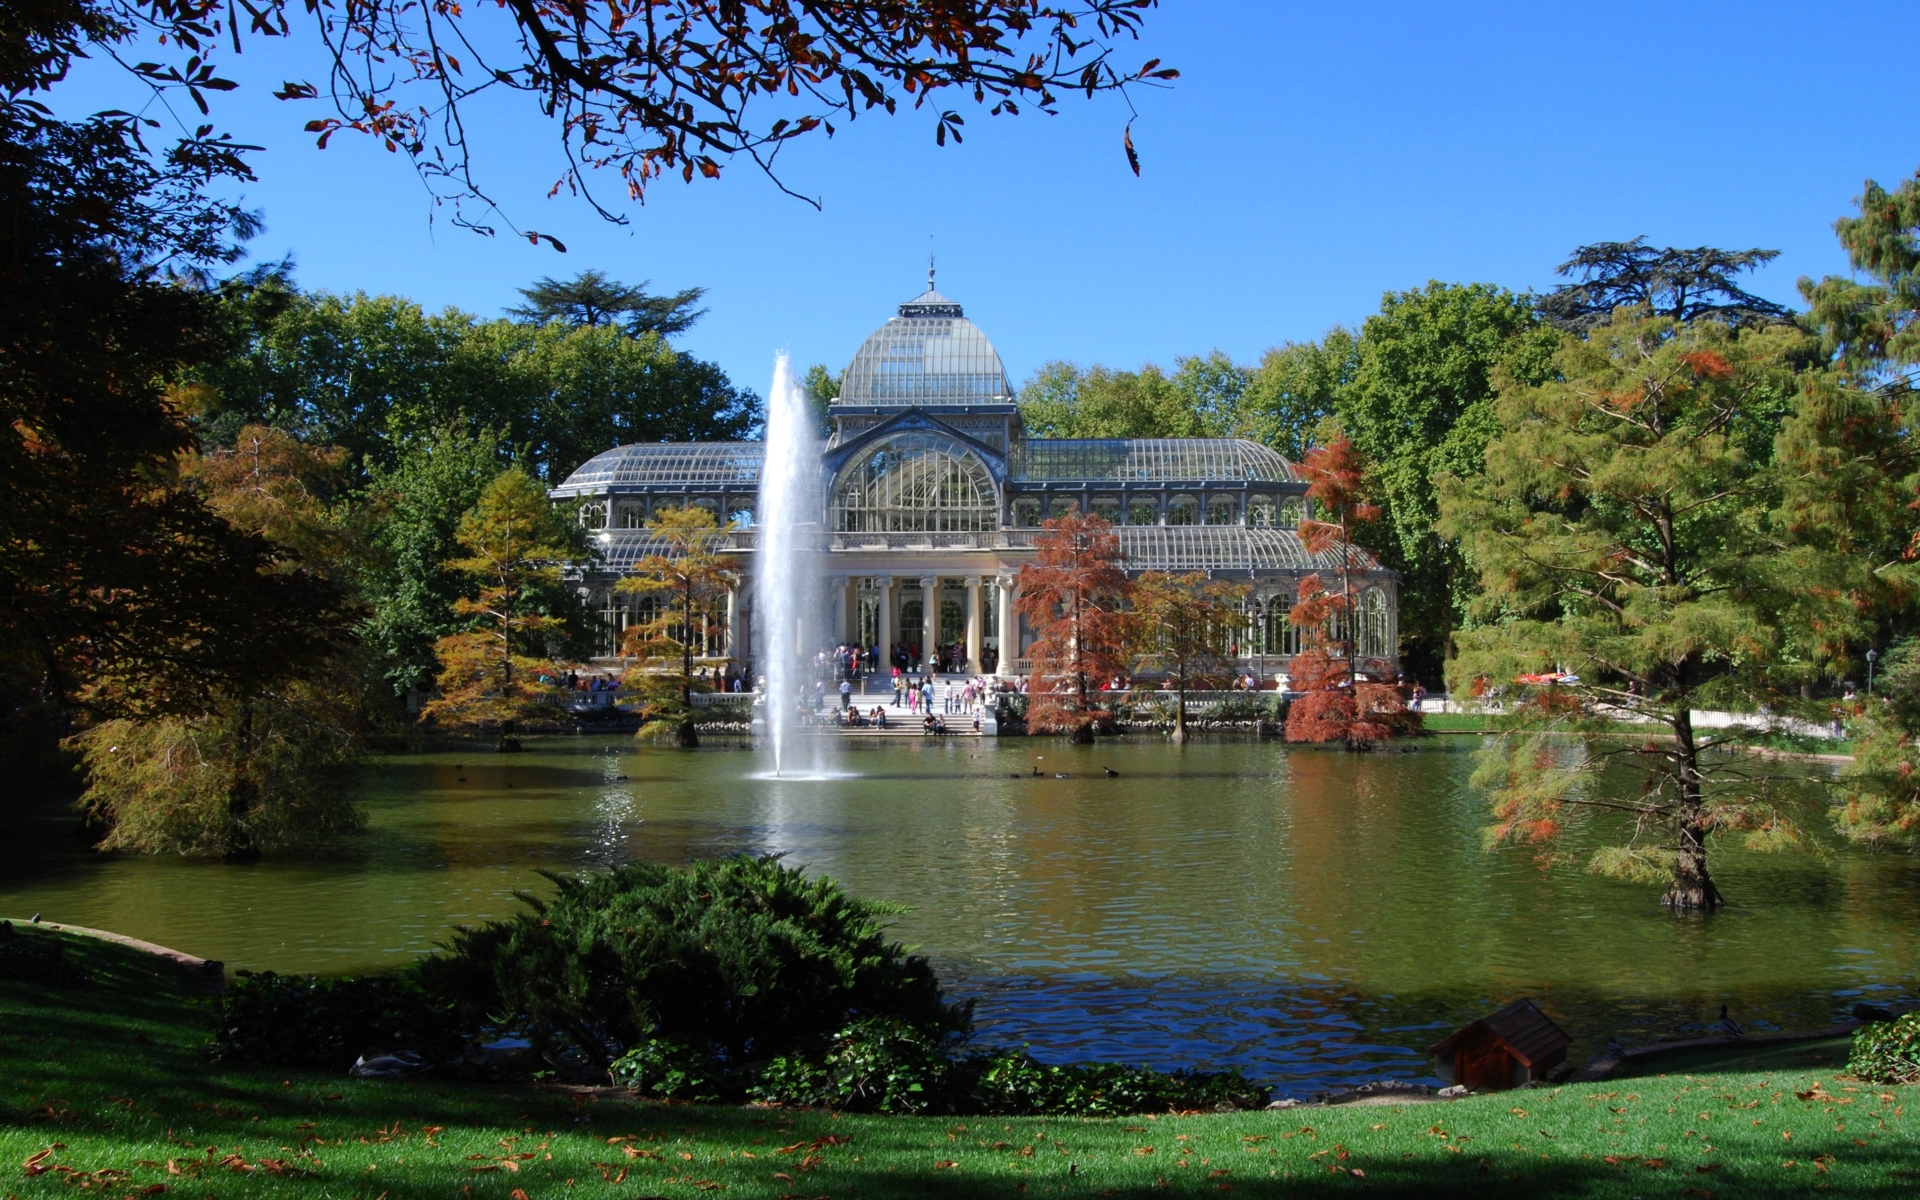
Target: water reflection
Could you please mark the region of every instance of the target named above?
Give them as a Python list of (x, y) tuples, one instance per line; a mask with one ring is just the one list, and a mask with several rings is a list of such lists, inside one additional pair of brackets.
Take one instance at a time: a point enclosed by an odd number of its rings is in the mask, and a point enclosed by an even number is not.
[(1655, 893), (1574, 873), (1546, 873), (1523, 854), (1481, 852), (1484, 803), (1464, 788), (1472, 764), (1457, 741), (1406, 755), (1356, 756), (1251, 743), (1069, 747), (1043, 742), (894, 743), (849, 749), (847, 781), (751, 780), (756, 760), (742, 748), (717, 746), (690, 753), (569, 738), (506, 762), (471, 748), (381, 759), (367, 777), (373, 833), (331, 857), (243, 865), (103, 858), (86, 853), (65, 813), (14, 810), (1, 832), (34, 855), (10, 861), (0, 885), (0, 909), (120, 930), (241, 966), (341, 972), (400, 961), (430, 950), (449, 927), (509, 913), (514, 889), (546, 886), (535, 873), (768, 850), (841, 878), (862, 894), (912, 904), (897, 933), (930, 955), (959, 994), (978, 996), (981, 1035), (1057, 1060), (1109, 1056), (1165, 1066), (1238, 1064), (1295, 1092), (1368, 1078), (1423, 1076), (1425, 1047), (1450, 1025), (1522, 993), (1536, 997), (1577, 1036), (1576, 1057), (1621, 1038), (1668, 1036), (1714, 1017), (1723, 1002), (1750, 1027), (1820, 1025), (1861, 997), (1897, 996), (1920, 960), (1920, 862), (1833, 846), (1828, 857), (1721, 855), (1720, 875), (1733, 907), (1709, 921), (1675, 921), (1657, 908)]

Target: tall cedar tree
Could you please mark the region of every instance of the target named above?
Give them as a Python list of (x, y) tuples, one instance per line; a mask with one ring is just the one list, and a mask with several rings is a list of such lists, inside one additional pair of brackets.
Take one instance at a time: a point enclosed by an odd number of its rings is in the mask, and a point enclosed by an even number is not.
[[(1693, 708), (1733, 707), (1751, 712), (1772, 695), (1768, 673), (1781, 645), (1777, 601), (1793, 582), (1777, 575), (1783, 544), (1768, 526), (1774, 482), (1749, 431), (1792, 380), (1790, 362), (1805, 336), (1784, 325), (1735, 331), (1713, 320), (1690, 325), (1627, 309), (1583, 340), (1568, 340), (1557, 357), (1558, 382), (1504, 390), (1497, 410), (1501, 432), (1488, 448), (1483, 476), (1442, 482), (1442, 530), (1460, 539), (1479, 569), (1482, 592), (1447, 675), (1456, 696), (1511, 691), (1528, 729), (1565, 727), (1630, 712), (1671, 736), (1593, 756), (1585, 768), (1541, 772), (1541, 743), (1514, 735), (1479, 778), (1493, 793), (1491, 840), (1555, 844), (1574, 818), (1608, 813), (1626, 818), (1621, 840), (1595, 853), (1590, 865), (1605, 874), (1667, 883), (1663, 903), (1675, 909), (1712, 910), (1723, 902), (1709, 870), (1709, 846), (1718, 831), (1744, 830), (1756, 850), (1791, 845), (1799, 835), (1772, 792), (1713, 749), (1752, 734), (1738, 729), (1703, 736), (1691, 722)], [(1598, 767), (1624, 757), (1640, 766), (1640, 787), (1614, 788)], [(1530, 684), (1527, 679), (1565, 672), (1577, 678)]]
[(649, 693), (647, 719), (638, 736), (670, 735), (679, 746), (698, 745), (692, 701), (694, 658), (706, 641), (723, 630), (714, 610), (739, 583), (739, 574), (717, 550), (734, 525), (721, 526), (708, 510), (693, 506), (656, 512), (647, 524), (657, 550), (637, 561), (629, 574), (615, 586), (619, 592), (655, 599), (654, 618), (628, 627), (622, 651), (649, 665), (670, 662), (679, 668), (668, 692), (649, 677), (643, 684)]
[(478, 596), (457, 600), (455, 612), (474, 621), (471, 629), (441, 638), (435, 648), (443, 668), (438, 681), (440, 693), (423, 709), (423, 717), (497, 730), (497, 751), (517, 751), (519, 726), (553, 719), (558, 697), (553, 686), (538, 679), (540, 672), (554, 670), (550, 658), (530, 654), (564, 629), (564, 619), (538, 611), (538, 596), (558, 583), (563, 565), (584, 558), (563, 513), (552, 505), (542, 487), (516, 466), (503, 472), (486, 487), (476, 508), (462, 520), (456, 538), (468, 555), (448, 561), (448, 568), (473, 578)]
[(1780, 322), (1792, 316), (1787, 307), (1746, 292), (1733, 281), (1735, 275), (1759, 268), (1779, 257), (1779, 250), (1750, 249), (1737, 252), (1712, 248), (1653, 248), (1641, 236), (1628, 242), (1604, 242), (1578, 247), (1556, 273), (1573, 279), (1537, 301), (1541, 317), (1558, 328), (1582, 334), (1611, 320), (1616, 308), (1646, 307), (1653, 315), (1670, 317), (1681, 322), (1710, 319), (1737, 326)]
[(1136, 666), (1164, 673), (1176, 696), (1172, 740), (1183, 743), (1187, 738), (1186, 720), (1188, 691), (1222, 686), (1230, 672), (1234, 642), (1247, 626), (1243, 603), (1249, 590), (1245, 585), (1209, 580), (1203, 572), (1177, 575), (1157, 571), (1144, 573), (1132, 581), (1128, 603), (1134, 624)]
[(561, 281), (546, 276), (520, 291), (527, 304), (508, 308), (507, 314), (538, 325), (554, 321), (579, 326), (615, 325), (635, 337), (651, 332), (667, 338), (691, 328), (708, 310), (692, 308), (707, 292), (698, 286), (671, 295), (653, 296), (646, 291), (650, 280), (633, 286), (619, 283), (598, 270), (587, 269), (571, 280)]
[(1133, 617), (1126, 611), (1130, 587), (1119, 565), (1123, 555), (1109, 523), (1097, 515), (1082, 515), (1077, 509), (1062, 517), (1047, 520), (1033, 542), (1037, 561), (1022, 566), (1017, 576), (1018, 610), (1030, 622), (1038, 636), (1030, 649), (1032, 692), (1027, 722), (1030, 730), (1071, 735), (1075, 741), (1091, 742), (1096, 726), (1112, 718), (1096, 701), (1104, 682), (1127, 671), (1127, 651), (1133, 640)]
[(1289, 706), (1285, 735), (1288, 741), (1316, 743), (1342, 742), (1355, 749), (1419, 731), (1419, 715), (1408, 712), (1396, 684), (1360, 677), (1357, 660), (1354, 526), (1378, 519), (1380, 508), (1362, 499), (1363, 469), (1351, 441), (1343, 436), (1308, 452), (1298, 468), (1309, 483), (1310, 512), (1296, 527), (1309, 556), (1335, 558), (1336, 592), (1318, 572), (1303, 579), (1288, 620), (1302, 632), (1303, 648), (1288, 664), (1291, 689), (1302, 694)]

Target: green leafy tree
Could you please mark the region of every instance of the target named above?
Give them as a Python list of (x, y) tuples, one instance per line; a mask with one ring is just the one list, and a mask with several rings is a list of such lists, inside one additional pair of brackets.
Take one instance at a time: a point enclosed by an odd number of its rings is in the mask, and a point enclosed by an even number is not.
[(1445, 474), (1466, 476), (1479, 471), (1484, 450), (1494, 432), (1493, 397), (1503, 371), (1524, 382), (1541, 382), (1550, 371), (1550, 356), (1561, 335), (1540, 326), (1527, 298), (1488, 284), (1455, 285), (1433, 281), (1424, 288), (1384, 295), (1380, 311), (1365, 322), (1359, 339), (1358, 365), (1351, 384), (1337, 393), (1336, 418), (1367, 464), (1369, 489), (1385, 511), (1369, 545), (1402, 577), (1400, 620), (1403, 658), (1416, 675), (1435, 672), (1467, 598), (1467, 574), (1457, 549), (1436, 532), (1435, 480)]
[(1324, 422), (1337, 413), (1343, 396), (1359, 370), (1359, 338), (1350, 330), (1336, 326), (1316, 342), (1290, 343), (1268, 350), (1249, 378), (1240, 403), (1239, 433), (1269, 445), (1292, 462), (1300, 462), (1317, 439)]
[(823, 432), (831, 429), (829, 418), (830, 405), (839, 395), (841, 388), (840, 377), (823, 364), (815, 363), (807, 369), (802, 384), (808, 404), (816, 416), (820, 428)]
[[(1555, 774), (1541, 772), (1541, 744), (1513, 737), (1481, 776), (1495, 803), (1489, 841), (1555, 843), (1576, 818), (1605, 813), (1624, 820), (1623, 835), (1595, 854), (1590, 865), (1606, 874), (1666, 882), (1664, 905), (1706, 911), (1723, 902), (1708, 867), (1715, 835), (1740, 830), (1757, 850), (1793, 844), (1800, 835), (1777, 789), (1747, 784), (1714, 749), (1751, 734), (1740, 730), (1704, 734), (1692, 724), (1693, 709), (1724, 706), (1752, 711), (1774, 694), (1769, 673), (1781, 643), (1778, 596), (1791, 583), (1774, 573), (1782, 538), (1768, 526), (1776, 490), (1769, 464), (1748, 453), (1745, 426), (1770, 420), (1772, 397), (1792, 387), (1791, 361), (1805, 337), (1788, 326), (1735, 331), (1713, 320), (1692, 325), (1630, 311), (1559, 350), (1554, 381), (1539, 386), (1508, 382), (1493, 415), (1499, 432), (1486, 451), (1484, 473), (1441, 482), (1442, 531), (1460, 541), (1479, 572), (1480, 592), (1447, 677), (1456, 696), (1508, 693), (1536, 729), (1630, 714), (1668, 736)], [(1642, 783), (1631, 790), (1607, 785), (1597, 767), (1623, 757), (1638, 765)]]
[(473, 437), (488, 429), (521, 450), (521, 461), (538, 477), (555, 482), (604, 449), (634, 441), (740, 440), (752, 435), (761, 416), (758, 395), (735, 387), (717, 366), (675, 351), (655, 333), (633, 337), (611, 325), (482, 321), (452, 308), (431, 316), (411, 301), (393, 297), (339, 296), (320, 293), (261, 301), (232, 318), (246, 338), (242, 352), (197, 376), (210, 398), (209, 425), (257, 422), (285, 428), (312, 442), (344, 446), (361, 471), (392, 470), (409, 444), (457, 427)]
[(1178, 575), (1150, 570), (1131, 580), (1128, 594), (1136, 667), (1163, 672), (1175, 694), (1174, 722), (1171, 737), (1176, 743), (1187, 740), (1187, 695), (1191, 690), (1222, 687), (1231, 668), (1233, 644), (1247, 624), (1243, 603), (1249, 590), (1246, 585), (1210, 579), (1202, 572)]
[(462, 518), (477, 505), (486, 486), (501, 473), (507, 454), (491, 430), (470, 435), (463, 427), (449, 427), (408, 441), (392, 468), (374, 467), (368, 487), (361, 493), (361, 520), (366, 527), (372, 558), (364, 593), (371, 613), (360, 633), (372, 660), (372, 669), (390, 699), (428, 687), (441, 668), (434, 648), (440, 639), (463, 629), (466, 624), (454, 607), (468, 588), (467, 577), (447, 565), (459, 551), (456, 539)]
[(715, 612), (727, 594), (739, 584), (739, 573), (719, 551), (725, 535), (734, 531), (731, 523), (721, 526), (711, 511), (692, 506), (656, 512), (647, 524), (657, 549), (639, 560), (616, 586), (618, 592), (654, 599), (654, 616), (627, 629), (623, 651), (649, 665), (672, 662), (678, 669), (668, 682), (671, 690), (657, 686), (658, 676), (639, 681), (649, 689), (647, 718), (639, 736), (670, 735), (681, 747), (698, 745), (692, 701), (694, 659), (706, 642), (721, 631)]
[(1237, 426), (1239, 401), (1246, 388), (1247, 373), (1217, 350), (1205, 357), (1179, 357), (1173, 377), (1151, 363), (1134, 372), (1096, 366), (1084, 369), (1063, 361), (1047, 362), (1022, 386), (1018, 399), (1026, 427), (1032, 436), (1064, 438), (1144, 438), (1224, 436)]
[(699, 286), (659, 297), (648, 293), (649, 280), (633, 286), (618, 283), (596, 269), (589, 269), (564, 282), (545, 276), (530, 287), (518, 290), (528, 303), (506, 309), (507, 314), (538, 325), (556, 321), (572, 325), (594, 327), (606, 325), (624, 329), (631, 337), (652, 333), (664, 338), (687, 331), (708, 311), (693, 308), (707, 292)]
[(467, 556), (448, 560), (447, 567), (472, 579), (478, 594), (455, 601), (455, 612), (473, 622), (471, 629), (441, 638), (435, 646), (442, 668), (438, 681), (440, 694), (425, 707), (422, 716), (451, 724), (495, 729), (497, 751), (518, 751), (518, 727), (550, 720), (556, 695), (551, 682), (541, 677), (552, 671), (552, 645), (564, 631), (564, 619), (541, 610), (540, 598), (560, 583), (563, 565), (584, 560), (576, 528), (550, 502), (541, 486), (517, 466), (498, 474), (482, 492), (478, 505), (462, 519), (455, 538)]

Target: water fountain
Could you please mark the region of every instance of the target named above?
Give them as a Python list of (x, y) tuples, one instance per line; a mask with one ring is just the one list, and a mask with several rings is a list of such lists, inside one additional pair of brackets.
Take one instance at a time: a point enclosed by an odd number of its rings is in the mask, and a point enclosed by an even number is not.
[(797, 726), (802, 703), (811, 681), (808, 666), (822, 639), (818, 533), (821, 504), (819, 488), (820, 441), (816, 421), (803, 391), (794, 378), (787, 354), (778, 355), (767, 405), (764, 458), (756, 516), (755, 609), (761, 642), (758, 670), (765, 680), (762, 701), (763, 744), (771, 760), (771, 774), (777, 778), (825, 778), (831, 739), (804, 735)]

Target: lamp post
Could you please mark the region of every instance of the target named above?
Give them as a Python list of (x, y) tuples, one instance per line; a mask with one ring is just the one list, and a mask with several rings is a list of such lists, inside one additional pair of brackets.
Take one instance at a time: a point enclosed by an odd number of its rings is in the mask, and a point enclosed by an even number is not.
[(1875, 664), (1878, 656), (1874, 649), (1869, 648), (1865, 655), (1868, 667), (1867, 691), (1870, 696), (1873, 691), (1873, 684)]

